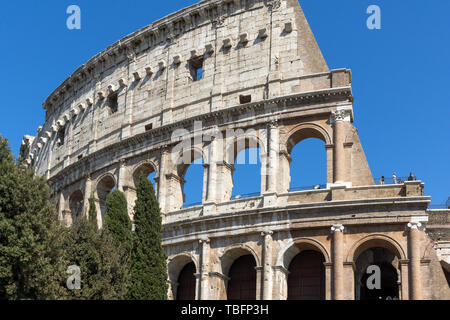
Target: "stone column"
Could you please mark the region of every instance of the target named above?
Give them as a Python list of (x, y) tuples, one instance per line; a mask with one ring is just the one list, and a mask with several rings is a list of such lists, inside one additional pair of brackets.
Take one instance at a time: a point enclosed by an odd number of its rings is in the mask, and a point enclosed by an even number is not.
[(89, 200), (91, 197), (92, 196), (93, 198), (92, 191), (92, 183), (91, 176), (89, 175), (87, 175), (85, 183), (84, 198), (84, 215), (87, 216), (88, 216), (89, 212)]
[(122, 158), (119, 162), (119, 170), (118, 185), (117, 187), (119, 191), (124, 192), (124, 185), (126, 180), (125, 173), (126, 168), (125, 165), (125, 160), (123, 159)]
[(290, 189), (291, 175), (290, 177), (290, 165), (292, 162), (292, 158), (288, 152), (287, 150), (280, 150), (280, 152), (278, 158), (278, 171), (277, 175), (278, 175), (276, 183), (277, 184), (276, 189), (277, 194), (279, 194), (288, 193)]
[(277, 188), (279, 157), (279, 131), (278, 126), (276, 122), (271, 122), (268, 126), (266, 131), (268, 135), (267, 141), (266, 160), (262, 169), (262, 174), (261, 178), (265, 180), (265, 187), (263, 191), (264, 199), (264, 207), (276, 205), (277, 199)]
[(325, 270), (325, 300), (332, 300), (332, 270), (333, 264), (329, 262), (325, 262), (324, 264)]
[(278, 168), (278, 160), (279, 150), (279, 130), (276, 122), (269, 123), (268, 131), (269, 135), (268, 140), (268, 147), (267, 180), (267, 186), (266, 190), (270, 193), (275, 193), (276, 191), (277, 176)]
[(200, 268), (199, 287), (200, 289), (196, 291), (199, 293), (198, 300), (210, 300), (209, 293), (209, 266), (210, 244), (210, 239), (206, 238), (199, 240), (200, 248)]
[(211, 137), (211, 142), (209, 146), (209, 151), (207, 167), (207, 189), (206, 193), (205, 202), (209, 203), (212, 202), (216, 202), (217, 178), (217, 163), (216, 156), (218, 152), (217, 147), (217, 141), (215, 137)]
[(273, 282), (273, 290), (274, 296), (273, 294), (273, 299), (280, 300), (287, 300), (288, 298), (288, 288), (287, 284), (289, 273), (289, 271), (282, 266), (275, 266), (272, 268), (274, 273), (273, 276), (274, 281)]
[(202, 274), (200, 273), (195, 273), (194, 276), (196, 280), (196, 284), (195, 289), (196, 287), (195, 294), (195, 300), (201, 300), (202, 289), (201, 285), (202, 281), (201, 282)]
[(327, 157), (327, 187), (333, 184), (334, 182), (334, 144), (328, 144), (325, 146)]
[(59, 211), (58, 213), (59, 219), (61, 222), (65, 222), (64, 219), (65, 206), (66, 206), (64, 195), (62, 191), (60, 191), (59, 196)]
[(342, 225), (335, 225), (330, 229), (333, 234), (332, 246), (333, 276), (333, 296), (334, 300), (344, 300), (344, 256), (343, 258), (344, 226)]
[(405, 259), (406, 260), (401, 260), (399, 261), (400, 267), (400, 272), (401, 280), (400, 278), (401, 283), (399, 292), (400, 296), (399, 297), (400, 300), (409, 300), (409, 294), (408, 289), (409, 283), (408, 285), (409, 273), (409, 260)]
[(345, 140), (346, 122), (350, 122), (351, 118), (351, 110), (347, 108), (348, 109), (342, 109), (342, 108), (332, 112), (331, 121), (334, 125), (334, 158), (333, 156), (334, 164), (334, 183), (338, 184), (342, 184), (347, 182), (346, 175), (345, 147), (344, 146)]
[(167, 148), (163, 148), (161, 151), (160, 162), (159, 174), (158, 187), (158, 201), (160, 205), (161, 210), (163, 213), (167, 213), (166, 202), (167, 187), (166, 178), (167, 168), (167, 163), (169, 160), (169, 153)]
[(272, 239), (273, 231), (265, 231), (260, 234), (263, 238), (262, 255), (262, 265), (263, 269), (262, 276), (262, 300), (272, 300), (272, 268), (271, 264), (272, 252), (272, 245), (273, 237)]
[(423, 300), (422, 289), (421, 260), (421, 248), (422, 232), (423, 228), (421, 222), (411, 222), (408, 224), (409, 234), (408, 239), (408, 243), (410, 266), (410, 273), (409, 271), (410, 279), (410, 300)]
[(256, 273), (256, 300), (262, 300), (263, 294), (263, 267), (261, 266), (257, 267), (255, 267)]
[(232, 178), (234, 170), (234, 166), (225, 162), (220, 162), (220, 160), (217, 164), (217, 174), (216, 197), (218, 203), (230, 201), (232, 193), (233, 185), (233, 180)]

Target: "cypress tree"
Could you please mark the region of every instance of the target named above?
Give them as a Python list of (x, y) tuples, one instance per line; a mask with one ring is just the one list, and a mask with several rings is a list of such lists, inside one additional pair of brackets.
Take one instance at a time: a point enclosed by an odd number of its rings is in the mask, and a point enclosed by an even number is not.
[(128, 293), (128, 298), (134, 300), (167, 300), (167, 293), (168, 289), (167, 278), (167, 270), (166, 255), (162, 246), (162, 222), (160, 210), (152, 184), (145, 176), (141, 176), (137, 185), (137, 199), (135, 205), (134, 212), (135, 228), (131, 267), (131, 284)]
[(110, 233), (117, 248), (118, 247), (122, 247), (129, 253), (131, 253), (132, 243), (132, 224), (128, 214), (127, 201), (124, 194), (118, 190), (114, 190), (107, 196), (106, 203), (106, 210), (104, 218), (104, 227), (106, 231)]
[(26, 168), (20, 161), (15, 161), (9, 146), (8, 141), (0, 136), (0, 299), (58, 299), (62, 297), (65, 290), (64, 286), (66, 277), (65, 271), (66, 265), (64, 258), (63, 243), (66, 232), (57, 220), (56, 211), (54, 205), (50, 203), (50, 191), (44, 178), (35, 176), (34, 170)]

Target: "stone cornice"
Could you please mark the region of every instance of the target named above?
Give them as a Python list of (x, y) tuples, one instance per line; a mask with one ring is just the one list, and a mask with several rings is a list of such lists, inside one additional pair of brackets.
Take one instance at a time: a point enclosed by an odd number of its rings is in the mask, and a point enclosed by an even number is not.
[[(345, 98), (352, 95), (351, 87), (343, 87), (341, 88), (333, 88), (284, 96), (266, 100), (259, 101), (209, 113), (193, 117), (145, 132), (107, 146), (66, 167), (56, 174), (48, 179), (50, 184), (52, 184), (69, 176), (71, 172), (81, 169), (89, 168), (90, 164), (107, 154), (146, 142), (156, 138), (164, 137), (154, 145), (154, 149), (166, 148), (175, 142), (169, 141), (172, 133), (177, 129), (192, 126), (195, 121), (204, 121), (208, 119), (215, 119), (232, 114), (239, 114), (259, 110), (263, 110), (269, 106), (273, 106), (284, 105), (288, 102), (300, 105), (305, 104), (311, 104), (317, 102), (323, 102), (327, 97), (331, 101), (340, 98)], [(117, 161), (122, 160), (119, 157)], [(96, 169), (87, 171), (96, 171)]]
[[(265, 208), (257, 210), (235, 212), (232, 214), (212, 216), (206, 217), (202, 219), (190, 219), (172, 224), (167, 224), (163, 226), (165, 235), (164, 246), (178, 245), (181, 243), (186, 243), (195, 242), (197, 238), (206, 235), (213, 239), (226, 238), (231, 233), (235, 235), (240, 234), (258, 234), (258, 232), (248, 229), (245, 225), (235, 224), (232, 221), (253, 221), (256, 223), (260, 223), (261, 214), (276, 215), (284, 214), (285, 216), (279, 218), (278, 223), (266, 223), (259, 225), (255, 225), (256, 229), (266, 226), (269, 226), (275, 233), (296, 229), (329, 228), (330, 222), (341, 222), (348, 226), (375, 225), (397, 225), (400, 229), (414, 214), (410, 213), (406, 214), (389, 214), (374, 216), (352, 217), (352, 215), (343, 216), (330, 210), (334, 208), (331, 202), (327, 208), (323, 208), (323, 213), (330, 213), (321, 219), (310, 217), (306, 217), (300, 214), (311, 212), (307, 208), (303, 208), (302, 204), (297, 205), (296, 209), (286, 210), (282, 208)], [(216, 223), (221, 225), (220, 230), (212, 232)], [(196, 226), (201, 229), (194, 233), (190, 232)], [(297, 220), (293, 215), (300, 215)], [(406, 198), (404, 205), (408, 205)], [(374, 209), (369, 204), (367, 207)], [(401, 213), (403, 207), (399, 207)], [(175, 227), (177, 233), (173, 233)], [(362, 209), (358, 207), (355, 209)]]
[[(330, 201), (314, 203), (305, 203), (276, 207), (259, 208), (243, 211), (238, 215), (240, 220), (245, 216), (250, 216), (254, 215), (259, 216), (266, 213), (275, 214), (288, 214), (292, 213), (299, 214), (303, 212), (311, 213), (314, 209), (325, 212), (333, 212), (333, 215), (340, 216), (339, 210), (343, 211), (351, 209), (360, 209), (368, 207), (373, 210), (377, 207), (384, 206), (401, 207), (406, 206), (410, 207), (413, 205), (426, 207), (430, 201), (431, 197), (397, 197), (395, 198), (385, 198), (357, 200), (335, 201)], [(210, 216), (201, 217), (165, 224), (163, 229), (167, 230), (176, 227), (180, 228), (185, 224), (191, 226), (196, 223), (208, 224), (216, 220), (223, 221), (236, 217), (236, 211)], [(357, 217), (352, 217), (350, 222), (343, 223), (347, 226), (359, 224)], [(403, 222), (399, 222), (397, 214), (393, 218), (392, 223), (399, 224), (403, 224)], [(405, 222), (408, 223), (411, 215), (405, 215)], [(341, 224), (340, 220), (332, 220), (336, 225)], [(252, 233), (260, 233), (260, 229), (254, 229)], [(330, 225), (330, 218), (324, 221)], [(382, 218), (390, 217), (389, 214)], [(276, 233), (277, 229), (271, 228)], [(290, 219), (290, 224), (294, 223)], [(379, 186), (373, 186), (374, 189)], [(372, 216), (371, 219), (377, 218)]]

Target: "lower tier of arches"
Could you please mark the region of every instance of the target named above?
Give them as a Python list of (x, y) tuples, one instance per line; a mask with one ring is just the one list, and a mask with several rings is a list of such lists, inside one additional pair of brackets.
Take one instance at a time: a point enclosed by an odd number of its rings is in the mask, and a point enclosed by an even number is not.
[(359, 232), (355, 227), (335, 225), (330, 230), (295, 230), (279, 232), (266, 231), (259, 234), (221, 239), (203, 239), (195, 243), (187, 243), (168, 247), (169, 295), (170, 299), (191, 300), (367, 300), (393, 300), (450, 299), (450, 288), (435, 252), (431, 249), (433, 244), (419, 223), (410, 223), (410, 226), (385, 226), (385, 232), (381, 231), (379, 226), (367, 226), (365, 232)]

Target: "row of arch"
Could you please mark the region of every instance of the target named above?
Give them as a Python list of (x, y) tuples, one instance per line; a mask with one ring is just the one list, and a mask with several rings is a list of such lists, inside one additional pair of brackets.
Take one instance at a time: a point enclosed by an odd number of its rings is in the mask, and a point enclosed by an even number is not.
[[(354, 295), (357, 300), (401, 299), (400, 260), (405, 259), (405, 253), (398, 243), (386, 236), (375, 235), (364, 238), (357, 243), (350, 252), (347, 258), (354, 262)], [(326, 265), (331, 265), (328, 253), (320, 243), (314, 240), (303, 239), (298, 241), (281, 254), (277, 261), (286, 269), (287, 300), (326, 300)], [(250, 247), (243, 245), (228, 250), (220, 259), (223, 273), (225, 277), (226, 295), (226, 300), (257, 300), (257, 270), (260, 266), (257, 254)], [(196, 296), (196, 279), (200, 271), (198, 262), (194, 257), (187, 254), (181, 254), (172, 259), (169, 264), (169, 277), (172, 284), (173, 298), (180, 300), (194, 300)], [(369, 267), (374, 265), (379, 267), (381, 271), (381, 287), (373, 289), (369, 287), (367, 281), (370, 275), (367, 271)]]
[[(235, 196), (247, 193), (262, 193), (266, 183), (262, 178), (264, 175), (263, 168), (267, 163), (267, 159), (263, 161), (262, 157), (267, 157), (267, 142), (255, 135), (250, 135), (241, 139), (237, 137), (226, 149), (226, 162), (229, 172), (226, 179), (218, 183), (225, 189), (222, 201), (230, 200)], [(173, 169), (169, 169), (177, 178), (181, 201), (173, 205), (172, 211), (194, 202), (198, 204), (203, 202), (208, 195), (205, 185), (207, 181), (205, 169), (202, 165), (211, 158), (211, 154), (200, 148), (194, 146), (189, 149), (184, 149), (177, 153), (173, 162)], [(288, 192), (291, 186), (322, 185), (328, 183), (327, 170), (327, 156), (323, 143), (327, 144), (331, 141), (328, 132), (323, 128), (314, 124), (307, 125), (303, 124), (294, 128), (288, 133), (284, 143), (287, 151), (290, 155), (287, 159), (288, 171), (293, 172), (304, 163), (311, 155), (306, 151), (299, 155), (295, 155), (295, 150), (299, 144), (305, 140), (312, 139), (316, 140), (315, 151), (323, 153), (316, 157), (309, 163), (320, 163), (322, 168), (316, 168), (316, 173), (310, 183), (298, 181), (287, 174), (289, 181), (284, 182), (287, 186), (284, 191)], [(160, 171), (160, 159), (146, 160), (130, 168), (131, 176), (127, 183), (133, 189), (140, 175), (149, 176), (154, 179), (155, 188), (158, 195)], [(118, 186), (118, 180), (114, 174), (106, 173), (93, 182), (93, 194), (100, 204), (100, 209), (103, 213), (107, 194)], [(69, 204), (65, 209), (69, 209), (74, 219), (83, 213), (83, 193), (81, 188), (72, 192), (68, 197)], [(186, 189), (202, 191), (195, 200), (185, 193)], [(246, 181), (252, 181), (251, 188), (242, 188)], [(244, 154), (246, 160), (242, 166), (239, 161)], [(285, 157), (278, 161), (286, 161)], [(242, 179), (242, 174), (248, 174)], [(309, 170), (305, 170), (309, 176)], [(252, 175), (248, 177), (250, 170)]]

